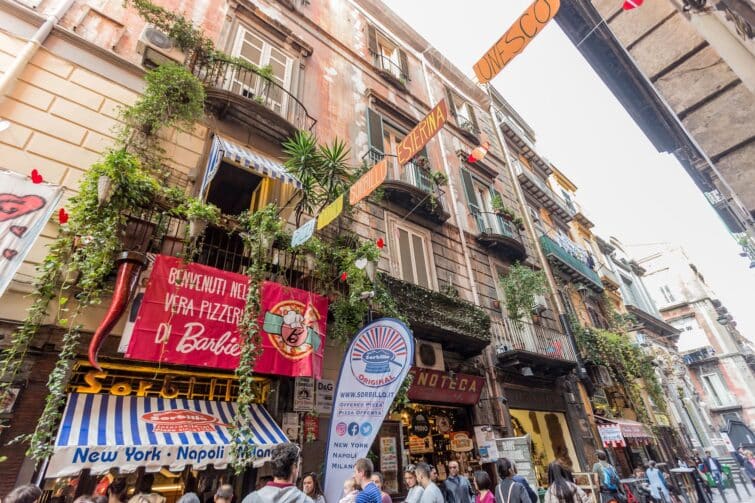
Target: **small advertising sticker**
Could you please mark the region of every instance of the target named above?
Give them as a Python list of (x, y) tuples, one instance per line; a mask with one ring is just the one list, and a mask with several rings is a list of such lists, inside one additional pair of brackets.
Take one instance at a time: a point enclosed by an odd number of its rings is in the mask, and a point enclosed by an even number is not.
[(294, 394), (294, 411), (300, 412), (309, 412), (314, 410), (315, 398), (315, 390), (314, 386), (315, 380), (310, 377), (298, 377), (295, 379)]
[(282, 428), (284, 432), (289, 439), (293, 441), (297, 441), (299, 434), (299, 414), (295, 412), (288, 412), (283, 414)]
[(303, 429), (304, 442), (312, 442), (318, 440), (319, 436), (319, 424), (318, 415), (311, 413), (304, 414)]
[(468, 452), (473, 450), (474, 446), (473, 441), (468, 432), (462, 431), (458, 432), (451, 432), (450, 435), (451, 440), (450, 445), (451, 450), (455, 452)]
[(433, 446), (432, 437), (428, 436), (422, 437), (411, 435), (409, 437), (409, 450), (411, 454), (421, 454), (430, 453), (434, 452)]
[(380, 472), (394, 472), (398, 471), (398, 463), (396, 443), (396, 437), (380, 437)]
[(499, 456), (495, 442), (495, 431), (489, 426), (475, 426), (474, 428), (476, 441), (480, 455), (481, 461), (482, 463), (493, 462), (497, 461)]
[(335, 388), (335, 381), (330, 379), (321, 379), (316, 381), (315, 406), (315, 411), (321, 415), (330, 415), (331, 413)]

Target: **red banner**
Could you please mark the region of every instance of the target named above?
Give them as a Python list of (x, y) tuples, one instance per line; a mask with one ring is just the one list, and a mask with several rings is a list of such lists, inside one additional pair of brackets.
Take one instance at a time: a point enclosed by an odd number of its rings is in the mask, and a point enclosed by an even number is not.
[[(241, 319), (245, 305), (249, 279), (245, 276), (194, 263), (184, 264), (177, 258), (158, 254), (138, 314), (126, 356), (134, 359), (224, 369), (235, 369), (238, 365), (241, 348), (237, 326)], [(294, 376), (321, 376), (322, 356), (326, 329), (327, 299), (319, 295), (265, 281), (260, 291), (262, 311), (259, 321), (261, 327), (270, 331), (260, 333), (263, 350), (254, 368), (255, 372)]]
[(486, 379), (482, 377), (458, 373), (452, 377), (446, 372), (416, 367), (411, 370), (413, 380), (407, 394), (409, 399), (444, 403), (463, 404), (477, 404)]

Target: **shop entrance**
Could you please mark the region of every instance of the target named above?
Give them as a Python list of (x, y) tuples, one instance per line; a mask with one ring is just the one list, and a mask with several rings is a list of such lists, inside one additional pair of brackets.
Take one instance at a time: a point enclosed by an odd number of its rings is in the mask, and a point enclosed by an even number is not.
[(526, 410), (522, 409), (509, 409), (515, 437), (530, 434), (532, 442), (532, 463), (540, 486), (547, 487), (548, 483), (547, 476), (547, 467), (550, 462), (557, 460), (577, 472), (582, 471), (576, 453), (566, 420), (565, 414), (560, 412)]

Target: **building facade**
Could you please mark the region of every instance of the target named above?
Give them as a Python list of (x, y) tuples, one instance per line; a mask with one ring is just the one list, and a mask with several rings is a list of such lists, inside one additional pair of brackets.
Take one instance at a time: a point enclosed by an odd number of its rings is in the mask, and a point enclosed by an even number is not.
[(649, 289), (665, 320), (680, 331), (678, 348), (689, 370), (697, 394), (703, 401), (711, 419), (714, 431), (720, 431), (731, 420), (741, 421), (752, 428), (753, 416), (753, 388), (755, 384), (753, 370), (752, 343), (737, 330), (735, 321), (705, 282), (704, 277), (681, 248), (668, 246), (654, 251), (638, 262), (646, 269)]
[(753, 245), (755, 199), (752, 164), (754, 124), (755, 50), (752, 29), (755, 13), (750, 2), (666, 0), (628, 10), (614, 2), (597, 0), (566, 5), (555, 19), (660, 152), (669, 152), (676, 157), (748, 255), (750, 262), (755, 256)]

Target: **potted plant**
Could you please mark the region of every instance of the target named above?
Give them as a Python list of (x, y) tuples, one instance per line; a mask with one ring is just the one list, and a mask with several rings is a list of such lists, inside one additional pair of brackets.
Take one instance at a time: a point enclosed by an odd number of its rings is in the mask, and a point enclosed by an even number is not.
[(491, 205), (495, 213), (502, 214), (506, 208), (501, 195), (497, 193), (492, 196), (491, 201)]
[(190, 238), (195, 239), (204, 232), (208, 224), (218, 222), (221, 213), (219, 208), (212, 204), (208, 203), (196, 198), (189, 198), (185, 204), (183, 209), (186, 217), (189, 222), (189, 234)]
[(413, 160), (414, 165), (421, 169), (423, 169), (427, 168), (429, 162), (426, 156), (421, 155), (416, 157)]
[(436, 187), (446, 186), (448, 182), (448, 176), (444, 172), (440, 171), (435, 171), (430, 174), (432, 180)]
[(515, 216), (512, 221), (512, 222), (520, 231), (524, 231), (525, 229), (524, 223), (522, 218), (518, 216)]

